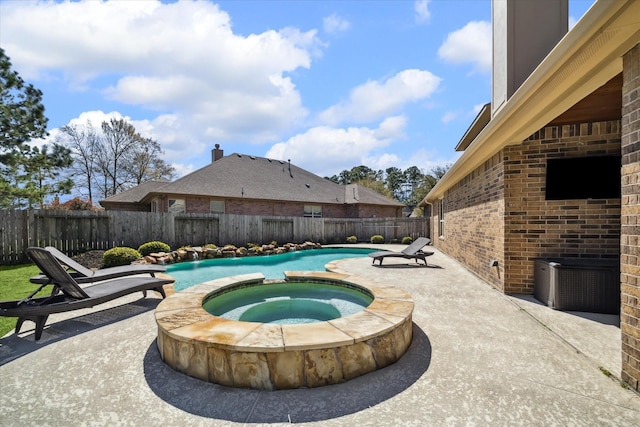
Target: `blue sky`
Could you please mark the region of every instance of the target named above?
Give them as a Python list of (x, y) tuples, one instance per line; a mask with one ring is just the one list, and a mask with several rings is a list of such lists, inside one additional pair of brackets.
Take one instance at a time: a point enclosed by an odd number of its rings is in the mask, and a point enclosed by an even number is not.
[[(157, 139), (164, 151), (164, 159), (175, 167), (179, 177), (210, 163), (213, 144), (220, 144), (225, 154), (240, 153), (286, 160), (324, 177), (362, 164), (375, 169), (416, 166), (426, 172), (437, 166), (453, 163), (459, 155), (453, 150), (482, 105), (491, 100), (491, 0), (371, 1), (205, 1), (163, 2), (148, 0), (115, 1), (41, 2), (5, 0), (0, 1), (0, 44), (22, 77), (43, 91), (51, 139), (55, 139), (61, 125), (85, 125), (89, 119), (97, 128), (104, 119), (125, 117), (143, 136)], [(569, 0), (570, 27), (589, 9), (593, 0)]]

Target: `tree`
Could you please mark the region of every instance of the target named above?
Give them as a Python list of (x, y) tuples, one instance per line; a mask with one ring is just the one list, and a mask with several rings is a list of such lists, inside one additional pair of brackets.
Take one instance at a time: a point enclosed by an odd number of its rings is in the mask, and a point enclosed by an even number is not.
[(67, 125), (60, 128), (61, 133), (58, 135), (57, 140), (65, 144), (70, 150), (74, 161), (71, 168), (77, 188), (86, 189), (89, 204), (93, 204), (94, 181), (96, 170), (96, 157), (98, 152), (100, 141), (98, 136), (91, 122), (88, 120), (85, 125)]
[(70, 125), (62, 127), (58, 139), (71, 149), (74, 160), (73, 171), (77, 178), (76, 185), (85, 191), (91, 203), (98, 197), (106, 198), (150, 180), (161, 181), (171, 180), (175, 172), (173, 167), (160, 158), (163, 153), (158, 142), (150, 138), (143, 137), (132, 124), (123, 119), (112, 119), (102, 122), (99, 129), (94, 128), (90, 120), (83, 125)]
[(70, 211), (96, 211), (100, 209), (96, 207), (88, 200), (85, 200), (79, 197), (76, 197), (65, 202), (61, 204), (59, 197), (55, 197), (53, 201), (49, 204), (45, 206), (45, 209), (63, 210)]
[(42, 207), (47, 196), (57, 194), (68, 194), (73, 184), (71, 180), (59, 178), (63, 170), (70, 164), (70, 156), (68, 150), (58, 144), (46, 145), (39, 149), (28, 145), (32, 140), (46, 136), (47, 119), (44, 115), (44, 107), (42, 103), (42, 92), (30, 84), (26, 84), (16, 71), (11, 70), (11, 63), (4, 50), (0, 48), (0, 208), (17, 208), (32, 207), (38, 204)]
[(49, 146), (45, 144), (40, 149), (33, 147), (31, 151), (32, 155), (27, 158), (22, 166), (24, 173), (23, 180), (26, 184), (25, 188), (29, 190), (27, 195), (28, 205), (31, 208), (37, 204), (40, 208), (44, 208), (45, 198), (50, 195), (55, 195), (70, 194), (74, 184), (73, 179), (61, 177), (64, 170), (72, 165), (72, 160), (69, 149), (60, 145), (56, 144), (51, 145), (51, 150), (49, 150)]
[(363, 165), (353, 167), (350, 171), (344, 170), (337, 176), (335, 175), (328, 179), (339, 184), (344, 185), (355, 183), (358, 183), (359, 181), (372, 180), (380, 180), (382, 177), (382, 171), (375, 171), (368, 167)]
[(27, 142), (33, 139), (45, 137), (48, 119), (44, 116), (44, 107), (42, 103), (42, 92), (30, 84), (26, 84), (16, 71), (11, 71), (11, 61), (0, 47), (0, 161), (5, 164), (19, 160), (22, 153), (30, 151)]
[(385, 184), (382, 180), (370, 179), (372, 178), (367, 178), (357, 182), (357, 184), (366, 187), (375, 191), (389, 198), (394, 198), (393, 194), (386, 186), (385, 188)]
[(170, 180), (173, 178), (175, 171), (173, 167), (162, 160), (160, 156), (163, 152), (158, 142), (149, 138), (145, 138), (140, 141), (140, 145), (137, 146), (126, 156), (127, 160), (123, 168), (129, 176), (132, 181), (137, 185), (147, 181), (161, 181)]
[(109, 121), (102, 122), (103, 142), (97, 151), (96, 164), (101, 177), (100, 187), (105, 198), (118, 193), (130, 187), (128, 172), (123, 166), (126, 162), (127, 155), (131, 155), (136, 146), (140, 144), (143, 139), (136, 131), (134, 126), (123, 119), (117, 119), (113, 118)]
[(163, 152), (158, 142), (149, 138), (145, 138), (137, 132), (134, 126), (122, 119), (113, 119), (101, 123), (99, 131), (88, 121), (83, 125), (68, 125), (61, 128), (58, 140), (71, 149), (74, 160), (72, 170), (76, 180), (76, 187), (82, 189), (92, 204), (97, 195), (105, 198), (150, 180), (162, 181), (171, 180), (174, 175), (174, 168), (161, 159)]
[(407, 168), (403, 173), (405, 189), (406, 189), (404, 202), (410, 206), (415, 206), (422, 200), (416, 192), (421, 186), (425, 179), (425, 174), (416, 166), (412, 166)]
[(402, 193), (402, 189), (404, 181), (404, 177), (403, 173), (399, 168), (395, 167), (390, 167), (385, 170), (386, 176), (385, 181), (385, 185), (388, 190), (392, 193), (392, 197), (396, 198), (397, 200), (401, 200), (403, 195)]
[(414, 190), (414, 197), (417, 205), (421, 202), (447, 171), (452, 165), (448, 164), (443, 166), (436, 166), (431, 169), (431, 173), (424, 175), (422, 183)]

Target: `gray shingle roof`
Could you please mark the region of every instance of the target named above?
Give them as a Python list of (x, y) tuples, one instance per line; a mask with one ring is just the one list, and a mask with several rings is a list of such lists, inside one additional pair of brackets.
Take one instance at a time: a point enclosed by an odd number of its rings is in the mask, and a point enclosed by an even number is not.
[(112, 196), (111, 196), (100, 202), (109, 202), (132, 203), (139, 202), (146, 197), (149, 193), (154, 192), (168, 184), (168, 182), (152, 181), (148, 181), (130, 189)]
[[(285, 161), (234, 153), (224, 157), (171, 183), (158, 183), (162, 185), (147, 190), (145, 194), (153, 193), (176, 194), (210, 197), (291, 201), (330, 204), (358, 203), (391, 206), (403, 206), (400, 202), (386, 197), (370, 189), (357, 185), (343, 186), (318, 176)], [(134, 199), (125, 192), (107, 199), (106, 201), (129, 202), (140, 201), (144, 196)], [(113, 199), (122, 196), (117, 200)]]

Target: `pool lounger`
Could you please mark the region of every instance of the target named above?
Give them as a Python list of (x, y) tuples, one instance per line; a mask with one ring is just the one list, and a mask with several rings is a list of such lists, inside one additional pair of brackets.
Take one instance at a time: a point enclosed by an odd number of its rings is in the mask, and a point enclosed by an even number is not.
[(372, 264), (375, 265), (376, 259), (381, 266), (383, 259), (387, 257), (398, 257), (406, 259), (414, 259), (418, 264), (418, 260), (422, 260), (426, 266), (427, 264), (426, 257), (433, 255), (433, 252), (424, 252), (420, 250), (431, 242), (429, 238), (424, 237), (420, 237), (413, 242), (413, 243), (403, 250), (399, 252), (391, 251), (381, 251), (368, 254), (368, 256), (373, 258)]
[(46, 297), (32, 298), (36, 293), (47, 284), (43, 285), (26, 298), (21, 300), (7, 301), (0, 302), (0, 316), (9, 317), (18, 317), (15, 332), (19, 333), (21, 326), (26, 319), (32, 321), (36, 324), (35, 333), (35, 340), (39, 340), (42, 334), (46, 322), (50, 314), (70, 311), (95, 306), (141, 290), (146, 295), (146, 290), (154, 290), (166, 297), (163, 286), (172, 283), (174, 279), (163, 279), (151, 277), (126, 277), (103, 282), (83, 288), (69, 274), (51, 253), (41, 248), (27, 248), (27, 254), (48, 278), (48, 283), (55, 285), (52, 294)]

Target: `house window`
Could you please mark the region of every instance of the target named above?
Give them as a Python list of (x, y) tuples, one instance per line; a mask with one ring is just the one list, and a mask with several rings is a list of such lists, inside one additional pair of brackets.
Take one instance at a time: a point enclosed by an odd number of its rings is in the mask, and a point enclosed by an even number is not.
[(319, 218), (323, 217), (322, 216), (322, 207), (319, 205), (304, 205), (304, 217)]
[(440, 199), (439, 202), (439, 237), (444, 238), (444, 209), (444, 199)]
[(185, 211), (185, 200), (183, 199), (169, 199), (168, 202), (168, 209), (170, 213), (184, 213)]
[(211, 200), (210, 203), (210, 213), (219, 213), (224, 214), (225, 212), (225, 204), (224, 200)]
[(155, 199), (151, 201), (150, 211), (153, 212), (158, 212), (158, 203), (157, 199)]

